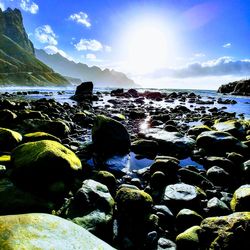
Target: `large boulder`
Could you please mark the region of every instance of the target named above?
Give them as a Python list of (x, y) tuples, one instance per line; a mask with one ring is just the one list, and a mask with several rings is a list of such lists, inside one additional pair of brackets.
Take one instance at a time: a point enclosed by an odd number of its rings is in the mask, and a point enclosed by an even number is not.
[(192, 185), (187, 184), (183, 183), (180, 183), (176, 184), (168, 185), (165, 189), (163, 200), (163, 202), (172, 210), (170, 211), (178, 212), (179, 210), (184, 208), (195, 209), (196, 211), (200, 209), (201, 198), (205, 198), (206, 194), (199, 188)]
[(107, 156), (111, 156), (116, 154), (121, 155), (127, 154), (129, 152), (130, 144), (130, 137), (126, 128), (119, 122), (111, 118), (107, 117), (103, 115), (98, 115), (95, 120), (94, 123), (92, 130), (92, 138), (94, 149), (97, 153)]
[(216, 155), (222, 155), (226, 153), (227, 152), (240, 152), (245, 151), (247, 147), (236, 138), (234, 137), (230, 134), (226, 132), (214, 131), (205, 131), (200, 134), (196, 139), (198, 147), (205, 149), (206, 151), (210, 153), (214, 153)]
[(231, 208), (234, 212), (246, 211), (250, 211), (250, 185), (248, 184), (247, 184), (240, 187), (235, 191), (232, 199), (230, 204)]
[(81, 84), (77, 86), (74, 96), (70, 97), (74, 100), (79, 101), (85, 101), (91, 99), (93, 94), (93, 82), (85, 82), (81, 83)]
[(55, 193), (59, 193), (67, 190), (67, 188), (71, 183), (76, 172), (81, 169), (81, 163), (77, 156), (73, 152), (56, 141), (46, 140), (31, 142), (20, 145), (12, 151), (11, 160), (13, 168), (11, 176), (18, 186), (20, 186), (31, 191), (38, 191), (44, 193), (50, 192)]
[(37, 249), (58, 249), (62, 250), (79, 249), (87, 249), (92, 250), (96, 249), (105, 250), (115, 249), (109, 245), (78, 225), (69, 221), (53, 215), (37, 213), (38, 214), (26, 214), (16, 215), (0, 216), (0, 245), (2, 250)]
[(99, 182), (89, 179), (83, 182), (82, 186), (71, 199), (66, 201), (62, 208), (59, 210), (59, 214), (71, 220), (77, 224), (83, 227), (89, 231), (102, 238), (111, 238), (108, 236), (112, 235), (112, 218), (114, 205), (115, 203), (107, 187)]
[(166, 155), (177, 156), (183, 158), (189, 155), (193, 149), (195, 144), (195, 140), (187, 136), (185, 136), (178, 132), (169, 132), (162, 129), (156, 128), (150, 128), (143, 132), (143, 136), (147, 139), (152, 140), (154, 140), (158, 142), (159, 147), (158, 147), (161, 154)]
[(4, 128), (0, 128), (0, 151), (10, 151), (16, 147), (22, 140), (22, 135), (19, 133), (15, 131), (8, 129)]
[(209, 249), (213, 250), (218, 249), (232, 250), (237, 249), (245, 250), (249, 249), (249, 245), (250, 241), (249, 242), (250, 228), (250, 212), (237, 212), (227, 216), (215, 217), (210, 217), (203, 220), (201, 224), (201, 232), (200, 239), (201, 245), (200, 249)]

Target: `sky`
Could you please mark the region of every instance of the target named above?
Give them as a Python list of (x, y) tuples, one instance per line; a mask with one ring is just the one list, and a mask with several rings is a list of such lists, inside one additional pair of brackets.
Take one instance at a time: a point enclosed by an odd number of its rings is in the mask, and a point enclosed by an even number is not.
[(165, 88), (200, 89), (216, 89), (222, 84), (232, 81), (250, 77), (250, 0), (138, 0), (48, 0), (0, 0), (0, 8), (4, 9), (8, 7), (18, 8), (22, 11), (25, 27), (30, 39), (36, 48), (43, 49), (49, 54), (58, 53), (71, 60), (105, 68), (114, 69), (125, 73), (143, 87)]

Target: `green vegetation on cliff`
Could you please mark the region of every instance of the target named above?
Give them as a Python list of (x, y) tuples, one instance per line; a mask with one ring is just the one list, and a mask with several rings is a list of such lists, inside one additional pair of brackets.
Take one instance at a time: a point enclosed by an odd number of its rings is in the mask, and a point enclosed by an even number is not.
[(63, 85), (68, 84), (67, 80), (59, 74), (55, 72), (35, 57), (34, 52), (34, 48), (32, 42), (28, 38), (28, 36), (23, 26), (22, 17), (20, 11), (16, 9), (14, 10), (8, 9), (3, 12), (0, 8), (0, 85), (40, 85), (40, 86), (48, 84), (55, 85)]

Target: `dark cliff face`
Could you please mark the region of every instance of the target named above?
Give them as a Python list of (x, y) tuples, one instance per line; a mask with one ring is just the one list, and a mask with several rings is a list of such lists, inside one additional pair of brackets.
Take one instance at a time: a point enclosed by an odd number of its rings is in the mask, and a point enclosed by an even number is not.
[(7, 36), (28, 52), (32, 54), (34, 54), (34, 48), (32, 42), (30, 41), (23, 25), (23, 21), (22, 16), (20, 10), (16, 9), (13, 10), (9, 8), (3, 12), (0, 8), (0, 34)]
[(220, 88), (218, 90), (219, 93), (229, 93), (235, 95), (237, 95), (250, 96), (250, 79), (246, 79), (248, 80), (242, 80), (233, 82), (220, 86)]

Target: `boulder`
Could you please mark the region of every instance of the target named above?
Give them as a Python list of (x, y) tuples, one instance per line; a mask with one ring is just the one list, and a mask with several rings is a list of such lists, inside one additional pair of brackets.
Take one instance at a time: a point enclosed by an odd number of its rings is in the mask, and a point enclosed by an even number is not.
[(200, 226), (197, 226), (197, 225), (190, 228), (189, 228), (183, 232), (181, 234), (177, 235), (176, 240), (177, 249), (180, 250), (185, 250), (189, 249), (196, 250), (200, 250), (200, 242), (199, 235), (201, 230)]
[(202, 148), (208, 152), (209, 153), (213, 153), (216, 155), (222, 155), (226, 153), (227, 152), (240, 152), (245, 151), (247, 147), (241, 143), (238, 139), (234, 137), (230, 134), (226, 132), (214, 131), (207, 131), (203, 132), (198, 136), (196, 140), (198, 147)]
[(232, 211), (237, 212), (246, 211), (250, 211), (250, 185), (248, 184), (247, 184), (240, 187), (235, 191), (232, 199), (230, 203), (230, 204)]
[(77, 86), (74, 96), (70, 97), (74, 100), (79, 101), (85, 101), (91, 99), (92, 99), (93, 95), (93, 82), (85, 82), (81, 83), (81, 84)]
[(159, 152), (164, 155), (178, 156), (179, 157), (184, 158), (190, 154), (193, 149), (195, 144), (195, 140), (187, 136), (185, 136), (178, 132), (168, 132), (162, 129), (156, 128), (149, 128), (151, 129), (147, 129), (142, 135), (146, 138), (144, 139), (154, 140), (158, 142), (159, 148)]
[(0, 243), (1, 249), (9, 249), (13, 250), (26, 249), (58, 249), (62, 250), (79, 249), (88, 249), (92, 250), (96, 249), (105, 250), (115, 249), (109, 245), (78, 225), (69, 221), (53, 215), (37, 213), (38, 214), (22, 214), (16, 215), (0, 216)]
[(218, 249), (232, 250), (236, 249), (247, 250), (249, 249), (250, 222), (250, 212), (237, 212), (226, 216), (214, 217), (210, 217), (203, 220), (201, 224), (201, 236), (200, 234), (201, 249), (209, 249), (213, 250)]
[(43, 140), (51, 140), (59, 142), (61, 142), (61, 140), (55, 136), (48, 133), (42, 132), (32, 132), (34, 133), (29, 133), (24, 135), (23, 137), (23, 141), (24, 143), (29, 142), (31, 142)]
[(22, 135), (19, 133), (15, 131), (8, 129), (4, 128), (0, 128), (0, 151), (10, 151), (14, 149), (22, 140)]
[(188, 132), (189, 135), (194, 135), (196, 137), (202, 133), (203, 132), (207, 131), (211, 131), (212, 129), (209, 127), (205, 125), (196, 125), (198, 126), (194, 126), (189, 129)]
[(17, 117), (17, 115), (13, 112), (10, 110), (6, 109), (2, 109), (1, 111), (0, 109), (0, 125), (3, 126), (8, 126), (8, 127), (13, 124), (13, 123)]
[(124, 155), (128, 153), (129, 152), (130, 144), (130, 137), (126, 128), (119, 122), (111, 118), (102, 115), (98, 115), (95, 120), (93, 125), (92, 132), (92, 138), (94, 150), (99, 154), (107, 156), (110, 156), (118, 154), (119, 155)]
[(82, 168), (81, 163), (77, 156), (73, 152), (56, 141), (46, 140), (41, 140), (43, 141), (30, 142), (20, 145), (12, 151), (11, 160), (13, 167), (11, 178), (15, 181), (17, 185), (31, 191), (36, 191), (47, 194), (52, 193), (58, 194), (66, 192), (72, 182), (75, 175)]
[(82, 186), (70, 200), (66, 201), (60, 210), (58, 214), (62, 215), (62, 216), (72, 220), (72, 221), (98, 236), (104, 239), (111, 238), (108, 236), (112, 235), (112, 219), (114, 204), (114, 200), (109, 192), (108, 187), (94, 180), (88, 179), (83, 182)]
[(226, 215), (230, 213), (230, 210), (224, 202), (220, 200), (216, 197), (214, 197), (207, 202), (207, 206), (208, 216), (219, 216)]
[(158, 150), (158, 143), (152, 140), (139, 139), (139, 140), (134, 141), (131, 146), (131, 151), (132, 151), (137, 154), (139, 154), (145, 156), (155, 156), (157, 154)]
[(180, 183), (176, 184), (168, 185), (165, 189), (163, 200), (163, 203), (167, 205), (171, 210), (172, 211), (178, 212), (179, 210), (184, 208), (195, 209), (196, 211), (200, 209), (200, 205), (201, 199), (205, 197), (206, 196), (204, 192), (199, 188), (192, 185), (190, 185), (183, 183)]
[(228, 121), (222, 122), (218, 122), (214, 124), (213, 128), (217, 130), (217, 131), (226, 132), (227, 132), (233, 136), (240, 139), (244, 138), (245, 134), (245, 129), (243, 125), (238, 121), (234, 120), (230, 120)]

